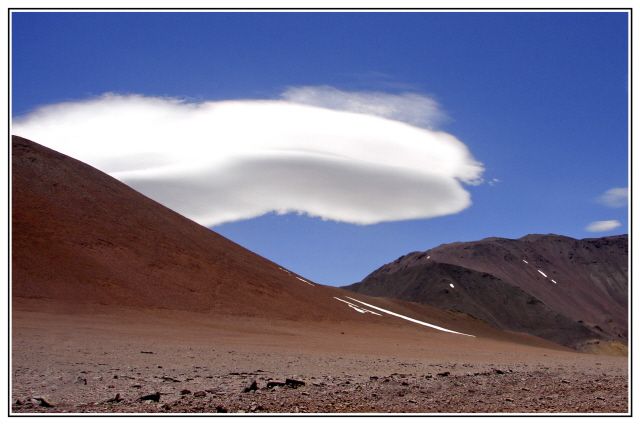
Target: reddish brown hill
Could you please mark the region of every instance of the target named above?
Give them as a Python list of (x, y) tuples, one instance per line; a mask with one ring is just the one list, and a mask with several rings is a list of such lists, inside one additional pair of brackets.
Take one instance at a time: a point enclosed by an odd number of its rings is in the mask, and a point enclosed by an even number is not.
[[(360, 312), (335, 298), (346, 300), (352, 293), (341, 289), (314, 284), (292, 273), (164, 207), (90, 166), (15, 135), (12, 140), (12, 302), (15, 320), (27, 322), (34, 312), (50, 312), (57, 321), (60, 313), (88, 317), (95, 315), (147, 317), (145, 312), (163, 315), (162, 311), (182, 311), (215, 324), (255, 319), (254, 323), (288, 322), (290, 327), (341, 334), (340, 329), (359, 329), (366, 334), (399, 337), (407, 332), (419, 338), (426, 336), (457, 345), (469, 341), (385, 313), (381, 316)], [(518, 334), (502, 333), (463, 313), (447, 311), (419, 304), (357, 295), (359, 300), (412, 318), (457, 331), (499, 340), (559, 348), (538, 339)]]
[(475, 242), (446, 244), (428, 251), (408, 254), (380, 268), (350, 289), (364, 294), (399, 298), (423, 303), (442, 308), (451, 308), (472, 314), (502, 329), (521, 330), (569, 345), (594, 338), (610, 339), (626, 341), (627, 325), (628, 252), (626, 235), (594, 239), (577, 240), (557, 235), (529, 235), (518, 240), (491, 238)]
[(265, 259), (145, 197), (114, 179), (83, 163), (14, 135), (12, 158), (12, 282), (14, 306), (22, 299), (43, 299), (61, 302), (69, 306), (92, 304), (144, 307), (279, 317), (298, 317), (315, 318), (352, 316), (337, 302), (315, 309), (318, 297), (326, 288), (307, 284)]

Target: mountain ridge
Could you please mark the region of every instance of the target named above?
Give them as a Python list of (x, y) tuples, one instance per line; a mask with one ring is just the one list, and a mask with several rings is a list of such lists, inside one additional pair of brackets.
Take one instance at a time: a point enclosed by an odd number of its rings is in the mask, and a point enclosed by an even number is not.
[[(444, 308), (451, 308), (474, 315), (501, 329), (519, 330), (526, 329), (530, 333), (573, 347), (595, 338), (605, 340), (626, 341), (627, 327), (628, 235), (618, 235), (600, 238), (577, 239), (555, 234), (530, 234), (517, 239), (490, 237), (478, 241), (449, 243), (424, 251), (412, 252), (380, 267), (357, 283), (342, 287), (359, 293), (403, 299)], [(536, 320), (551, 323), (558, 321), (563, 324), (556, 333), (542, 326), (538, 329), (533, 328), (533, 318), (519, 319), (520, 309), (525, 307), (531, 315), (535, 304), (523, 304), (524, 294), (511, 302), (497, 303), (496, 298), (482, 289), (481, 284), (493, 284), (493, 279), (502, 283), (499, 290), (503, 293), (512, 291), (509, 286), (520, 290), (548, 308), (547, 313), (538, 312)], [(483, 307), (478, 310), (477, 300), (465, 299), (444, 295), (459, 293), (472, 283), (475, 287), (475, 296), (483, 300)], [(453, 279), (441, 268), (446, 266), (461, 267)], [(500, 309), (508, 310), (512, 320), (495, 321), (495, 314), (504, 316)], [(462, 279), (464, 273), (472, 273), (473, 279)], [(460, 284), (457, 290), (445, 286)], [(427, 267), (439, 263), (442, 267)]]

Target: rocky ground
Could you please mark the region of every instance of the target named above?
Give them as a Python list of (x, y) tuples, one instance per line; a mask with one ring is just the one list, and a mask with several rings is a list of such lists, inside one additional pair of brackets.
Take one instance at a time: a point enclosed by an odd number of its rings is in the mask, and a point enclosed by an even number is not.
[[(14, 397), (12, 409), (14, 413), (36, 412), (41, 413), (67, 412), (104, 413), (125, 412), (136, 413), (290, 413), (333, 412), (353, 413), (370, 412), (445, 413), (480, 412), (542, 413), (547, 412), (565, 413), (588, 412), (625, 413), (628, 409), (627, 400), (628, 382), (621, 365), (594, 363), (591, 371), (585, 371), (578, 365), (554, 366), (536, 365), (458, 364), (407, 364), (392, 358), (374, 359), (375, 370), (398, 371), (376, 375), (363, 374), (361, 362), (354, 358), (314, 359), (318, 368), (327, 370), (332, 374), (290, 375), (283, 372), (259, 369), (231, 371), (223, 374), (211, 367), (195, 365), (188, 369), (172, 367), (152, 352), (139, 354), (148, 357), (148, 366), (118, 367), (104, 363), (83, 363), (42, 373), (28, 367), (19, 367), (14, 370)], [(300, 356), (285, 357), (281, 358), (291, 370), (297, 370), (309, 360)], [(239, 364), (248, 364), (248, 354), (224, 352), (224, 356), (243, 357)], [(345, 366), (352, 373), (340, 373), (341, 364)], [(277, 356), (271, 356), (270, 361), (277, 362)]]
[[(457, 413), (468, 412), (587, 413), (594, 412), (623, 413), (627, 411), (627, 379), (611, 375), (589, 376), (572, 373), (559, 374), (555, 371), (520, 372), (492, 369), (486, 371), (452, 375), (447, 370), (435, 375), (415, 375), (396, 373), (386, 376), (355, 377), (341, 376), (274, 378), (271, 373), (259, 370), (222, 376), (212, 376), (202, 379), (156, 375), (149, 379), (116, 375), (101, 378), (100, 383), (123, 381), (104, 385), (104, 391), (95, 391), (95, 385), (83, 384), (86, 378), (78, 377), (76, 385), (86, 386), (91, 396), (81, 400), (69, 400), (57, 403), (43, 396), (16, 398), (13, 404), (13, 412), (84, 412), (107, 413), (121, 412), (156, 413), (275, 413), (339, 412), (350, 413), (370, 412)], [(113, 397), (106, 400), (109, 388)]]
[(527, 345), (487, 338), (470, 338), (414, 328), (389, 328), (387, 334), (375, 333), (386, 328), (339, 325), (281, 322), (232, 318), (200, 321), (177, 315), (153, 316), (132, 314), (71, 316), (14, 311), (11, 394), (13, 414), (32, 413), (247, 413), (497, 413), (624, 413), (628, 412), (628, 386), (627, 357), (578, 353), (567, 349)]

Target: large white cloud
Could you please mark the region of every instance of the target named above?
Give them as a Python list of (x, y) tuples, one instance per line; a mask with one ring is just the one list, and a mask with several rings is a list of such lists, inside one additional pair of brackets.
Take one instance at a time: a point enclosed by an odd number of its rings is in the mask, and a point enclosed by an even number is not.
[[(371, 97), (371, 109), (325, 105), (321, 107), (298, 102), (295, 90), (290, 89), (281, 100), (247, 100), (192, 103), (176, 99), (110, 94), (87, 100), (45, 106), (13, 122), (13, 133), (27, 138), (87, 163), (117, 178), (155, 200), (206, 226), (254, 217), (273, 211), (278, 213), (297, 212), (332, 220), (361, 224), (371, 224), (386, 221), (434, 217), (458, 212), (471, 205), (470, 196), (461, 183), (475, 184), (480, 180), (484, 168), (472, 156), (465, 145), (450, 134), (419, 127), (398, 120), (403, 113), (375, 113), (372, 109), (384, 110), (392, 104), (401, 104), (408, 95)], [(362, 102), (366, 94), (355, 93), (354, 104)], [(340, 92), (345, 102), (349, 93)]]

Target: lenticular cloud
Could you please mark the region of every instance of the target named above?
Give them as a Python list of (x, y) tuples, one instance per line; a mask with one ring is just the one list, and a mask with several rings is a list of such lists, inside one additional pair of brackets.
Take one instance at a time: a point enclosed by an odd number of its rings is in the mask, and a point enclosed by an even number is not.
[[(470, 196), (461, 183), (475, 184), (480, 181), (483, 168), (472, 156), (464, 144), (451, 135), (371, 113), (319, 106), (296, 102), (293, 95), (279, 100), (247, 100), (192, 103), (176, 99), (110, 94), (88, 100), (45, 106), (13, 122), (13, 133), (27, 138), (87, 163), (109, 174), (164, 205), (206, 226), (255, 217), (269, 212), (284, 213), (297, 212), (324, 219), (360, 224), (433, 217), (456, 213), (470, 206)], [(380, 102), (400, 102), (389, 95), (378, 98)], [(364, 96), (358, 92), (353, 99), (360, 103)], [(342, 103), (348, 94), (340, 92)], [(388, 110), (384, 104), (377, 110)]]

